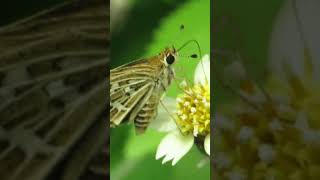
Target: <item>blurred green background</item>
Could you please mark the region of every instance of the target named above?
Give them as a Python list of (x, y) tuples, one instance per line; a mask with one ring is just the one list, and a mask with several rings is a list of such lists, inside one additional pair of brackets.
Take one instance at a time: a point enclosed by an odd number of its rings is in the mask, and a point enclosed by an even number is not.
[[(160, 0), (156, 1), (140, 0), (125, 0), (120, 2), (116, 0), (111, 0), (111, 28), (112, 33), (111, 42), (111, 68), (113, 68), (140, 58), (153, 56), (164, 50), (164, 48), (173, 46), (177, 48), (189, 40), (194, 39), (199, 42), (201, 49), (202, 56), (210, 53), (210, 0)], [(198, 163), (205, 158), (195, 147), (174, 166), (170, 162), (163, 165), (161, 160), (155, 160), (156, 150), (159, 143), (164, 135), (149, 128), (146, 133), (140, 136), (136, 136), (131, 123), (111, 130), (110, 144), (111, 180), (130, 179), (140, 179), (138, 180), (151, 179), (155, 180), (172, 179), (210, 179), (210, 166), (209, 162), (202, 168), (197, 167)], [(175, 66), (177, 76), (185, 77), (189, 80), (193, 81), (193, 75), (195, 67), (200, 60), (180, 57)], [(188, 56), (195, 53), (198, 54), (198, 49), (196, 45), (192, 43), (178, 53), (182, 56)], [(168, 96), (175, 97), (179, 92), (175, 83), (167, 91)], [(180, 30), (180, 25), (184, 25), (184, 30)]]

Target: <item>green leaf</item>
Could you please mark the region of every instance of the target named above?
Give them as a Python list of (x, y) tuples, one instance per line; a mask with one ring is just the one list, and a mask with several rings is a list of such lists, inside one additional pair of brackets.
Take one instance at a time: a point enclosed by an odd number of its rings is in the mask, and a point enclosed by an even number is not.
[(149, 128), (146, 133), (143, 134), (138, 136), (135, 133), (133, 128), (132, 127), (132, 131), (130, 134), (131, 136), (129, 137), (125, 152), (126, 152), (125, 157), (125, 158), (136, 159), (141, 157), (149, 153), (153, 153), (155, 158), (155, 156), (156, 150), (163, 136), (163, 134)]
[(117, 127), (117, 129), (110, 129), (110, 168), (112, 172), (112, 169), (119, 165), (119, 163), (123, 158), (125, 153), (124, 148), (126, 145), (128, 137), (129, 136), (128, 132), (130, 128), (128, 125), (124, 125)]
[(210, 179), (210, 165), (208, 162), (203, 168), (198, 168), (197, 165), (201, 160), (204, 156), (199, 153), (194, 147), (189, 153), (185, 156), (173, 167), (170, 162), (163, 164), (160, 160), (156, 161), (154, 158), (154, 153), (148, 153), (142, 156), (137, 159), (126, 159), (122, 161), (120, 166), (111, 173), (111, 179), (116, 180), (128, 180), (126, 179), (135, 180), (150, 180), (148, 179), (157, 180), (171, 180), (182, 179), (186, 180), (203, 179)]

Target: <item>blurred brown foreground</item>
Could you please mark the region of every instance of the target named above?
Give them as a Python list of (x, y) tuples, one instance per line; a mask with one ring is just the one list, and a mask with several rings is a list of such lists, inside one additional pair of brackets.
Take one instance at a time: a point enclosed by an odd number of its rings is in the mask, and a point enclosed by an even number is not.
[(32, 16), (0, 28), (0, 163), (0, 179), (34, 180), (51, 179), (105, 179), (109, 178), (108, 167), (108, 131), (107, 118), (108, 86), (109, 36), (109, 1), (99, 0), (74, 0), (42, 11)]

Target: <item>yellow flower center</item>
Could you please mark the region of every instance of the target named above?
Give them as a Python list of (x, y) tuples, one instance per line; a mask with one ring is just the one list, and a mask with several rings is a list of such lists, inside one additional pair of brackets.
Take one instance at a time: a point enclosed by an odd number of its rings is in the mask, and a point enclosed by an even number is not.
[(208, 84), (204, 85), (195, 85), (191, 87), (188, 86), (184, 88), (184, 94), (179, 95), (177, 99), (177, 123), (179, 127), (183, 134), (193, 133), (194, 136), (205, 136), (210, 133), (210, 90)]
[[(220, 157), (229, 163), (223, 164), (222, 160), (217, 161), (218, 166), (224, 167), (218, 170), (219, 175), (226, 174), (225, 169), (237, 169), (239, 164), (242, 165), (241, 170), (248, 173), (248, 177), (252, 176), (256, 179), (265, 179), (270, 176), (274, 179), (300, 179), (308, 175), (309, 179), (319, 179), (320, 175), (319, 171), (320, 169), (319, 147), (320, 113), (319, 109), (320, 103), (320, 88), (317, 77), (313, 76), (314, 72), (311, 70), (315, 68), (311, 63), (311, 59), (305, 58), (304, 61), (305, 67), (304, 74), (297, 74), (289, 67), (285, 66), (285, 70), (286, 79), (282, 79), (276, 74), (270, 74), (264, 86), (264, 94), (260, 94), (261, 91), (254, 82), (247, 80), (240, 89), (247, 94), (253, 95), (251, 99), (255, 106), (259, 108), (259, 111), (252, 110), (251, 106), (243, 102), (237, 102), (231, 105), (244, 108), (237, 112), (229, 112), (230, 106), (226, 106), (227, 109), (221, 109), (225, 112), (230, 113), (234, 127), (228, 129), (216, 138), (220, 138), (220, 144), (216, 146), (218, 150), (227, 154)], [(262, 97), (258, 100), (254, 96), (259, 94)], [(233, 142), (242, 142), (233, 146), (225, 146), (236, 143)]]

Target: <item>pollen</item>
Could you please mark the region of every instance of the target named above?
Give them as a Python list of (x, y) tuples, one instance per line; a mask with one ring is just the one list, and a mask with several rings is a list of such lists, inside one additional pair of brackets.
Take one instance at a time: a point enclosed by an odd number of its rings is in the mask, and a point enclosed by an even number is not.
[(210, 90), (208, 85), (195, 85), (192, 87), (188, 86), (184, 87), (184, 93), (179, 95), (177, 99), (177, 108), (179, 113), (177, 113), (177, 124), (182, 132), (182, 133), (187, 134), (193, 134), (195, 137), (200, 136), (205, 136), (210, 133)]

